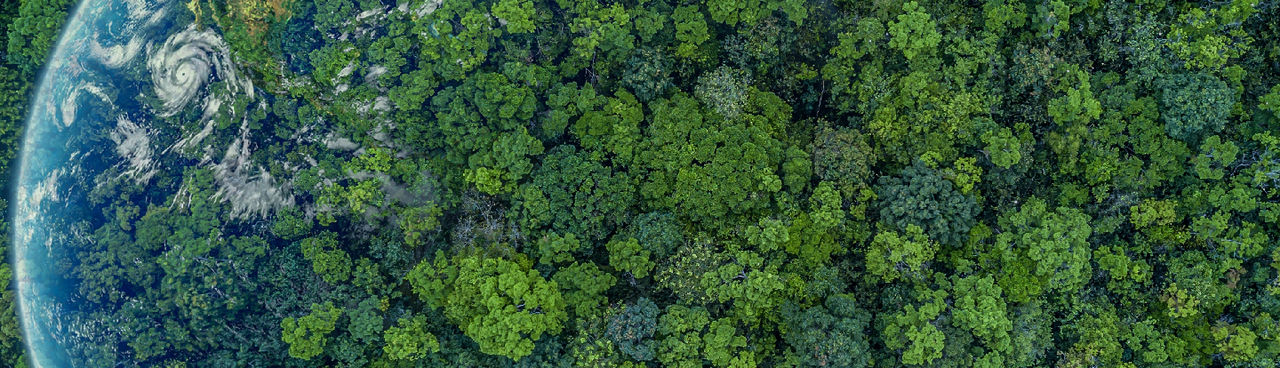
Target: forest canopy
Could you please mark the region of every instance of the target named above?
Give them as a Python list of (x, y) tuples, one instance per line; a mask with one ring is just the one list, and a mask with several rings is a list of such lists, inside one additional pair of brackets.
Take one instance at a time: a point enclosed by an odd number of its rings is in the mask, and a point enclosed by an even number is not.
[[(1280, 1), (1060, 0), (901, 1), (811, 0), (283, 0), (272, 12), (249, 0), (193, 0), (200, 26), (219, 30), (258, 88), (269, 94), (269, 112), (253, 118), (253, 135), (267, 137), (253, 160), (290, 183), (297, 202), (255, 223), (236, 218), (212, 192), (213, 173), (193, 167), (182, 174), (193, 190), (143, 207), (119, 198), (142, 197), (140, 188), (110, 188), (96, 194), (111, 222), (90, 230), (96, 240), (73, 271), (86, 301), (123, 326), (103, 343), (126, 352), (118, 366), (429, 367), (1274, 367), (1280, 365), (1280, 52)], [(29, 89), (70, 5), (66, 0), (22, 0), (0, 8), (7, 47), (0, 75), (0, 170), (13, 160)], [(22, 344), (9, 290), (0, 302), (0, 365), (21, 365)], [(192, 263), (197, 256), (229, 260), (214, 267)], [(189, 245), (186, 256), (162, 251), (169, 243)], [(319, 126), (335, 135), (311, 138)]]

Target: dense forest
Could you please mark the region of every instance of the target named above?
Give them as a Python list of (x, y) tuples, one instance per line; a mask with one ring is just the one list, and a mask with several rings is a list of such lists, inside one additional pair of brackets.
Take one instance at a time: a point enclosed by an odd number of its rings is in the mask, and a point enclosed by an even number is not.
[[(192, 167), (182, 174), (191, 187), (170, 198), (148, 198), (146, 187), (119, 185), (87, 193), (105, 208), (71, 273), (79, 282), (78, 295), (114, 327), (77, 352), (113, 366), (234, 367), (1273, 367), (1280, 365), (1280, 40), (1280, 0), (914, 0), (194, 0), (176, 8), (224, 36), (235, 58), (266, 96), (268, 111), (247, 117), (246, 133), (261, 147), (250, 158), (290, 184), (297, 203), (258, 217), (243, 217), (213, 193), (214, 172)], [(31, 87), (66, 15), (70, 0), (22, 0), (0, 8), (0, 32), (8, 42), (0, 72), (0, 166), (12, 161)], [(0, 353), (4, 365), (21, 365), (22, 347), (9, 291), (0, 302)]]

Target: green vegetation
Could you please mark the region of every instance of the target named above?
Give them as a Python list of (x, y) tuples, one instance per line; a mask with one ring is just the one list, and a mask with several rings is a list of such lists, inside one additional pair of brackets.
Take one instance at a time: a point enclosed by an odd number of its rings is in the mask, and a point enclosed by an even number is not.
[[(73, 272), (83, 297), (124, 332), (101, 340), (138, 366), (459, 367), (1276, 367), (1280, 360), (1280, 54), (1280, 1), (1167, 1), (539, 0), (415, 1), (298, 0), (257, 3), (195, 0), (201, 26), (219, 29), (272, 108), (252, 119), (254, 137), (266, 137), (253, 161), (292, 184), (296, 205), (255, 220), (234, 219), (215, 193), (212, 171), (187, 168), (183, 197), (149, 199), (142, 188), (123, 185), (93, 193), (111, 221), (88, 231), (97, 241), (83, 247)], [(7, 2), (0, 14), (9, 46), (0, 73), (0, 166), (13, 160), (27, 91), (68, 6), (64, 0)], [(10, 290), (0, 296), (0, 365), (20, 365), (22, 350)]]

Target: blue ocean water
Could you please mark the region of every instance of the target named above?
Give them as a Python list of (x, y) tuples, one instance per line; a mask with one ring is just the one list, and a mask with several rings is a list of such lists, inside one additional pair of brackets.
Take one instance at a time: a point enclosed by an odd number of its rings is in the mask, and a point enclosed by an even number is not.
[[(152, 177), (180, 170), (160, 163), (159, 136), (181, 137), (181, 132), (165, 132), (158, 115), (177, 115), (172, 106), (186, 108), (189, 98), (171, 106), (172, 93), (192, 95), (202, 90), (213, 73), (202, 66), (182, 64), (193, 60), (172, 57), (173, 36), (181, 32), (192, 33), (190, 16), (177, 1), (82, 0), (71, 15), (37, 85), (29, 111), (13, 199), (13, 259), (20, 317), (31, 367), (112, 366), (127, 360), (127, 356), (101, 349), (116, 349), (121, 342), (111, 334), (113, 321), (100, 320), (85, 306), (74, 270), (81, 260), (76, 259), (77, 251), (94, 247), (93, 231), (106, 222), (107, 216), (91, 195), (98, 187), (120, 181), (150, 186)], [(166, 191), (159, 187), (146, 201), (162, 201)], [(173, 81), (176, 76), (176, 89), (156, 87)], [(167, 72), (158, 78), (156, 70)], [(181, 161), (168, 160), (170, 166)]]

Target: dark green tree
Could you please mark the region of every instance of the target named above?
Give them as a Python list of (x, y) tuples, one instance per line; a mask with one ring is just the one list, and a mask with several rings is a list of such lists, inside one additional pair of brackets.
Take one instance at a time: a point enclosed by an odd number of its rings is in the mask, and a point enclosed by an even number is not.
[(1236, 99), (1235, 94), (1221, 79), (1203, 73), (1168, 75), (1160, 81), (1160, 100), (1165, 129), (1170, 136), (1193, 144), (1203, 137), (1217, 133), (1223, 129)]
[(659, 311), (657, 305), (647, 298), (640, 298), (636, 302), (626, 305), (618, 312), (610, 317), (605, 334), (614, 344), (621, 351), (637, 361), (650, 361), (655, 359), (655, 352), (656, 342), (653, 338), (656, 329)]
[(554, 148), (542, 159), (542, 163), (532, 174), (532, 180), (521, 189), (521, 215), (529, 228), (535, 230), (546, 228), (557, 232), (577, 234), (592, 241), (606, 239), (626, 217), (634, 197), (633, 190), (625, 173), (617, 172), (593, 159), (589, 153), (567, 145)]
[(857, 300), (850, 295), (841, 294), (828, 297), (823, 306), (802, 308), (792, 305), (784, 305), (783, 315), (786, 322), (783, 338), (791, 347), (801, 367), (847, 367), (856, 368), (869, 366), (871, 346), (865, 332), (871, 319), (871, 314), (858, 307)]
[(881, 221), (899, 231), (906, 231), (910, 225), (919, 226), (929, 238), (946, 245), (959, 245), (964, 241), (980, 210), (975, 200), (960, 193), (951, 181), (945, 179), (937, 170), (930, 168), (918, 160), (913, 165), (906, 168), (897, 176), (880, 178), (875, 192), (879, 197), (879, 213)]

